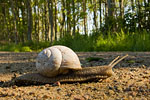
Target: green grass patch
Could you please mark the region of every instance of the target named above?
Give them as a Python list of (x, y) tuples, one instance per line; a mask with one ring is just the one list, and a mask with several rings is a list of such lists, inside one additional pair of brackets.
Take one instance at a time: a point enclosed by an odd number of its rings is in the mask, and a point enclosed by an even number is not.
[(115, 33), (108, 32), (108, 34), (106, 35), (101, 32), (96, 32), (98, 31), (94, 32), (91, 35), (87, 36), (82, 35), (78, 34), (75, 36), (74, 37), (70, 36), (66, 36), (58, 41), (55, 41), (54, 44), (58, 44), (67, 46), (71, 48), (76, 51), (150, 51), (150, 33), (146, 32), (148, 31), (136, 32), (131, 32), (133, 33), (128, 32), (126, 33), (122, 31), (118, 33), (117, 32)]
[[(108, 34), (107, 35), (97, 31), (93, 31), (89, 36), (80, 34), (78, 33), (74, 36), (69, 35), (65, 35), (64, 37), (59, 39), (58, 41), (54, 41), (53, 44), (54, 45), (63, 45), (68, 47), (74, 50), (75, 51), (81, 51), (85, 52), (92, 51), (150, 51), (150, 33), (146, 31), (138, 32), (131, 32), (133, 33), (128, 32), (126, 33), (122, 31), (118, 33), (117, 32), (115, 33), (108, 32)], [(0, 44), (0, 51), (4, 51), (23, 52), (40, 51), (50, 46), (50, 42), (27, 42), (25, 43), (21, 43), (17, 45), (13, 43), (9, 44)]]
[(0, 44), (0, 51), (4, 51), (17, 52), (28, 52), (37, 51), (37, 52), (41, 51), (45, 48), (49, 47), (50, 43), (48, 42), (27, 42), (25, 43), (21, 43), (17, 44), (17, 45), (13, 43), (8, 43), (10, 44), (6, 43), (8, 44)]

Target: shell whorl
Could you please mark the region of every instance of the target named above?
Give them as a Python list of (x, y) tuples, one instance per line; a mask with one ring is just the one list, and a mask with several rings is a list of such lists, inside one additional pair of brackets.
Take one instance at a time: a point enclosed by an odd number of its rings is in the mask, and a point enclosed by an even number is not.
[(70, 69), (74, 70), (78, 70), (82, 69), (80, 63), (78, 56), (69, 48), (64, 46), (53, 46), (48, 48), (47, 48), (40, 52), (37, 57), (36, 62), (36, 67), (38, 72), (42, 75), (48, 77), (52, 77), (56, 76), (60, 74), (66, 74)]

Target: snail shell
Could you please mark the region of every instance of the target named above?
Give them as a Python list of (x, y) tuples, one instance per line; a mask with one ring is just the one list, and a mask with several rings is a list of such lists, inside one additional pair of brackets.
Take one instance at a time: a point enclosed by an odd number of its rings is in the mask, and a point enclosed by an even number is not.
[(38, 54), (36, 61), (36, 66), (38, 73), (39, 73), (44, 76), (48, 77), (52, 77), (62, 74), (66, 74), (70, 71), (68, 70), (81, 70), (82, 68), (80, 64), (79, 58), (78, 57), (74, 51), (69, 48), (65, 46), (61, 46), (57, 45), (59, 46), (53, 46), (45, 49)]

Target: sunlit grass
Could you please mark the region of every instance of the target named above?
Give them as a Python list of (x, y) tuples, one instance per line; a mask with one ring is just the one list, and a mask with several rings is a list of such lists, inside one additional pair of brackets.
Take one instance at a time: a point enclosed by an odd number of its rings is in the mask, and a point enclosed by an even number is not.
[(133, 33), (135, 32), (130, 33), (128, 32), (126, 33), (122, 31), (118, 33), (113, 33), (112, 35), (110, 31), (108, 34), (109, 35), (104, 35), (101, 33), (95, 33), (99, 35), (94, 35), (88, 36), (78, 35), (74, 37), (72, 37), (70, 36), (68, 40), (68, 36), (63, 38), (58, 41), (57, 41), (53, 44), (58, 44), (65, 45), (71, 48), (76, 51), (150, 51), (150, 33), (149, 33), (145, 31), (138, 33)]
[[(69, 47), (75, 51), (85, 51), (83, 52), (92, 51), (150, 51), (150, 33), (149, 33), (145, 31), (139, 33), (135, 32), (130, 33), (128, 32), (126, 33), (122, 31), (118, 33), (113, 33), (113, 34), (110, 32), (109, 31), (107, 35), (102, 34), (104, 33), (93, 32), (93, 34), (89, 36), (78, 34), (75, 36), (67, 35), (57, 41), (54, 41), (53, 45), (64, 45), (68, 47)], [(28, 42), (23, 44), (21, 43), (17, 45), (12, 43), (10, 44), (4, 44), (0, 46), (0, 51), (5, 51), (22, 52), (40, 51), (50, 46), (50, 42)]]

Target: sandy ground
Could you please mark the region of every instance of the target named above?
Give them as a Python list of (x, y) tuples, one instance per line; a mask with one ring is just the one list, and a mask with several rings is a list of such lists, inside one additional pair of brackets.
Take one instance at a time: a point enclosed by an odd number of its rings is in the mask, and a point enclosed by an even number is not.
[[(35, 62), (37, 54), (37, 53), (34, 52), (30, 53), (22, 53), (4, 52), (0, 52), (0, 100), (55, 100), (150, 100), (150, 52), (91, 52), (93, 53), (87, 52), (83, 52), (77, 53), (80, 59), (82, 66), (82, 67), (95, 66), (106, 65), (116, 57), (118, 56), (122, 56), (129, 53), (129, 57), (122, 61), (113, 68), (115, 75), (101, 82), (78, 83), (68, 84), (67, 83), (56, 86), (48, 84), (35, 86), (37, 85), (27, 86), (16, 86), (16, 85), (9, 87), (2, 87), (2, 84), (7, 81), (11, 80), (12, 77), (21, 75), (25, 73), (34, 72), (36, 72), (35, 66)], [(96, 61), (93, 61), (89, 62), (85, 59), (89, 57), (99, 57), (103, 59)]]

